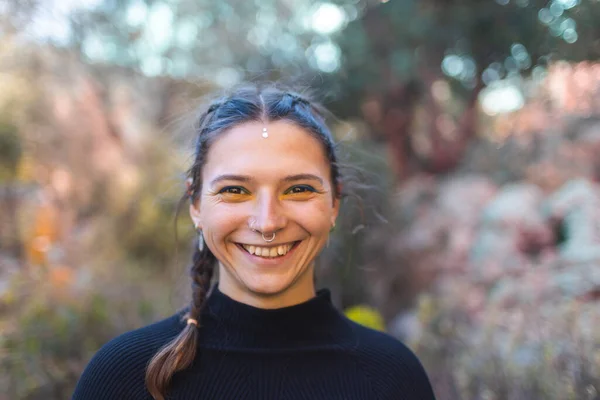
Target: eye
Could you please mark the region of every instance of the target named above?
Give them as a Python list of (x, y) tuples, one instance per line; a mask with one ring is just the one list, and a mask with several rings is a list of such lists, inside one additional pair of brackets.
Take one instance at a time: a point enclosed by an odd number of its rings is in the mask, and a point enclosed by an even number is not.
[(309, 185), (297, 185), (292, 187), (286, 191), (286, 194), (294, 194), (311, 193), (316, 192), (316, 189)]
[(248, 193), (247, 192), (244, 188), (237, 186), (228, 186), (223, 188), (217, 193), (222, 194), (240, 195)]

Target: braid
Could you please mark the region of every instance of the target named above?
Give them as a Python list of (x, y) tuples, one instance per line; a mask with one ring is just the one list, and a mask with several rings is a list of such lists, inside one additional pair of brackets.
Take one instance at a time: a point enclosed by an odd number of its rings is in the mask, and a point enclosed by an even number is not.
[(208, 115), (216, 111), (222, 104), (222, 102), (218, 101), (213, 103), (212, 103), (209, 107), (206, 112), (206, 115)]
[(273, 120), (275, 119), (279, 119), (291, 113), (294, 107), (297, 102), (296, 98), (290, 93), (285, 93), (285, 94), (277, 96), (275, 102), (270, 106), (268, 105), (266, 106), (269, 119)]
[(193, 324), (188, 324), (176, 338), (159, 350), (149, 363), (146, 374), (146, 384), (149, 392), (155, 400), (164, 400), (168, 386), (172, 377), (176, 372), (187, 368), (193, 361), (196, 355), (198, 335), (198, 329), (201, 325), (199, 320), (210, 286), (216, 259), (206, 245), (203, 250), (196, 249), (193, 258), (193, 263), (191, 269), (193, 295), (190, 310), (183, 319), (192, 318), (198, 321), (198, 327)]
[(302, 96), (296, 93), (290, 92), (288, 92), (287, 95), (290, 96), (295, 104), (299, 104), (307, 106), (312, 106), (312, 104), (309, 100)]
[(189, 315), (189, 317), (194, 319), (199, 320), (201, 312), (204, 306), (206, 297), (210, 289), (210, 285), (214, 271), (215, 261), (216, 259), (206, 245), (202, 251), (196, 249), (193, 258), (193, 264), (190, 270), (190, 275), (192, 279), (192, 300)]

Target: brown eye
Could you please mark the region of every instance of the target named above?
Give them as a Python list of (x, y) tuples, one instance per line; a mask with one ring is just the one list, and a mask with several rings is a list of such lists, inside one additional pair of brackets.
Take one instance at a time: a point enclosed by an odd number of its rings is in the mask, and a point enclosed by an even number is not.
[(294, 186), (287, 191), (286, 194), (297, 194), (315, 192), (317, 191), (312, 187), (308, 185), (296, 185), (298, 186)]
[(229, 186), (224, 188), (219, 191), (220, 194), (227, 194), (240, 195), (246, 193), (246, 192), (243, 188), (236, 186)]

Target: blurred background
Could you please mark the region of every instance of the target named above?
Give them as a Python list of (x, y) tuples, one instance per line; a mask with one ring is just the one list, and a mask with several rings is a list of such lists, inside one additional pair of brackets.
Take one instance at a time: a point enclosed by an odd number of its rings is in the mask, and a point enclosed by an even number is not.
[(175, 313), (189, 298), (188, 266), (194, 233), (185, 208), (177, 219), (176, 204), (184, 192), (184, 172), (191, 161), (193, 112), (207, 94), (246, 80), (283, 79), (311, 87), (336, 116), (330, 123), (348, 161), (362, 170), (353, 180), (367, 185), (345, 201), (332, 244), (319, 260), (318, 285), (331, 288), (335, 304), (353, 319), (401, 338), (421, 357), (440, 400), (600, 399), (600, 33), (599, 0), (339, 0), (0, 0), (0, 399), (67, 399), (89, 358), (111, 337)]

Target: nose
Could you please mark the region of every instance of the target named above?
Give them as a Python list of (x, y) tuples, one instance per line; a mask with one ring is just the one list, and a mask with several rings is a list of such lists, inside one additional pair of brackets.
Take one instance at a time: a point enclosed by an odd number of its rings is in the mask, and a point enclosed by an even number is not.
[(270, 234), (278, 231), (284, 228), (287, 223), (287, 218), (281, 203), (277, 196), (269, 194), (265, 194), (258, 197), (256, 202), (254, 214), (249, 221), (250, 228), (258, 231), (264, 234)]

